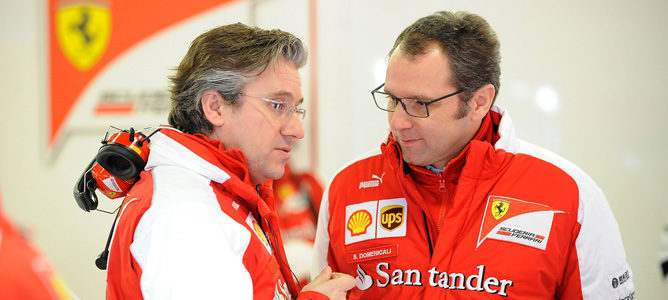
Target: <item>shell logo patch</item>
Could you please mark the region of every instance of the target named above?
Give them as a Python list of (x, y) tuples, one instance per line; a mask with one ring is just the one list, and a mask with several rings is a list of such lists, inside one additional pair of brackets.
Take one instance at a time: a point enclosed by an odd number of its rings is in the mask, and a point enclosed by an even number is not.
[(405, 198), (396, 198), (392, 199), (376, 200), (346, 206), (346, 216), (345, 245), (372, 239), (392, 237), (402, 237), (406, 235), (406, 225), (407, 203)]
[(493, 217), (497, 220), (501, 219), (504, 215), (505, 216), (511, 204), (507, 201), (501, 200), (497, 200), (492, 202), (491, 212)]
[(367, 230), (372, 221), (372, 218), (369, 212), (365, 210), (360, 210), (353, 213), (348, 219), (347, 225), (347, 229), (350, 230), (352, 236), (355, 236), (366, 233)]
[(80, 71), (86, 71), (95, 65), (105, 52), (111, 35), (111, 10), (106, 6), (101, 3), (87, 2), (78, 2), (64, 5), (58, 8), (55, 17), (55, 24), (58, 42), (66, 58)]
[(556, 210), (544, 204), (525, 201), (501, 196), (489, 195), (480, 229), (476, 249), (487, 239), (492, 239), (516, 243), (540, 249), (545, 250), (547, 244), (553, 221), (554, 213), (563, 213), (565, 212)]

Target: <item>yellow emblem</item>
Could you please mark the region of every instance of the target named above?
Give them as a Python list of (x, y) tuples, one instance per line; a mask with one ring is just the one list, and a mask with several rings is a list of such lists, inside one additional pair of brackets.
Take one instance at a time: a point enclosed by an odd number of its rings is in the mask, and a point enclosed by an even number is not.
[(356, 236), (358, 235), (365, 234), (367, 230), (372, 221), (370, 213), (365, 210), (360, 210), (353, 213), (350, 217), (347, 223), (347, 227), (350, 231), (352, 236)]
[(56, 31), (59, 44), (66, 57), (75, 67), (81, 71), (85, 71), (91, 68), (101, 58), (107, 47), (110, 38), (111, 28), (111, 12), (109, 7), (97, 3), (85, 2), (79, 3), (71, 3), (59, 7), (56, 13), (55, 20)]
[(276, 191), (278, 196), (278, 200), (283, 201), (287, 199), (289, 197), (297, 192), (293, 185), (288, 183), (284, 183), (279, 186)]
[(132, 146), (131, 144), (131, 149), (135, 151), (137, 154), (141, 155), (142, 152), (140, 148), (139, 148), (133, 144)]
[(263, 231), (257, 222), (253, 220), (253, 222), (252, 223), (256, 232), (256, 233), (266, 245), (269, 245), (268, 241)]
[(505, 216), (509, 208), (510, 204), (509, 202), (500, 200), (496, 200), (498, 201), (493, 201), (491, 209), (492, 214), (495, 219), (498, 220)]

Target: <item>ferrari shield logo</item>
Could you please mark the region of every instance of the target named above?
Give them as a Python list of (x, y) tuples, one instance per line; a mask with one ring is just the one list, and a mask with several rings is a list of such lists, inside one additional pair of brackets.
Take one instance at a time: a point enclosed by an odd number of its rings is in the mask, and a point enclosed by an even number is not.
[(55, 23), (57, 37), (59, 45), (65, 56), (75, 67), (81, 71), (85, 71), (94, 66), (106, 50), (110, 38), (111, 28), (111, 12), (109, 7), (96, 3), (92, 3), (90, 2), (70, 3), (60, 6), (57, 10), (55, 18)]
[(505, 216), (508, 211), (510, 204), (510, 203), (505, 201), (499, 200), (495, 201), (493, 201), (491, 209), (492, 216), (497, 220), (501, 219), (504, 215)]

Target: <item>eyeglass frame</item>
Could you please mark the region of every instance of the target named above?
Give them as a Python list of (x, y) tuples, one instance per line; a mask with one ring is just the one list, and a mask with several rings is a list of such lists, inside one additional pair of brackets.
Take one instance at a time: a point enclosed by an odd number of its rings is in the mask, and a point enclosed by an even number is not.
[(283, 101), (270, 99), (262, 97), (254, 96), (243, 93), (239, 93), (240, 95), (261, 100), (269, 103), (279, 105), (283, 105), (287, 107), (292, 106), (287, 112), (285, 116), (281, 116), (279, 112), (280, 107), (275, 108), (275, 112), (278, 117), (286, 120), (290, 118), (292, 114), (296, 112), (299, 117), (299, 119), (303, 121), (305, 118), (306, 113), (306, 109), (290, 105), (288, 101)]
[[(393, 99), (391, 100), (397, 99), (406, 113), (412, 117), (421, 118), (427, 118), (430, 116), (429, 109), (429, 105), (431, 104), (445, 99), (461, 93), (467, 91), (466, 89), (461, 89), (457, 91), (435, 99), (429, 101), (425, 101), (417, 99), (406, 97), (397, 97), (388, 93), (382, 92), (379, 90), (386, 84), (384, 83), (379, 86), (371, 91), (372, 97), (376, 106), (380, 109), (384, 111), (391, 112), (396, 112), (396, 105), (394, 110), (389, 110), (385, 108), (380, 107), (375, 97), (375, 93), (378, 93), (389, 96)], [(425, 106), (426, 116), (416, 116), (408, 112), (405, 104), (402, 100), (404, 99), (409, 99), (416, 102), (423, 104)]]

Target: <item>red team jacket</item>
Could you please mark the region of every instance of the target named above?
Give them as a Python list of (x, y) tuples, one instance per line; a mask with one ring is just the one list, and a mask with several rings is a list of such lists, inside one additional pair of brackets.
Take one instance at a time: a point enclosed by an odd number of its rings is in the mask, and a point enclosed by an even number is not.
[(63, 299), (77, 299), (62, 278), (53, 268), (46, 257), (32, 242), (28, 240), (10, 218), (3, 210), (0, 198), (0, 299), (51, 299), (56, 300)]
[(402, 162), (400, 148), (391, 135), (378, 151), (347, 166), (335, 176), (323, 198), (316, 237), (316, 262), (314, 271), (329, 263), (335, 271), (346, 273), (356, 277), (356, 285), (349, 294), (350, 299), (635, 299), (631, 271), (627, 263), (617, 223), (602, 192), (586, 174), (571, 163), (553, 153), (517, 139), (510, 119), (502, 109), (495, 106), (486, 117), (477, 135), (456, 158), (449, 162), (444, 172), (437, 175), (426, 169)]
[[(108, 266), (107, 285), (107, 299), (292, 299), (299, 291), (287, 264), (275, 213), (270, 180), (257, 188), (251, 183), (243, 154), (237, 149), (225, 149), (221, 142), (199, 135), (184, 134), (173, 130), (163, 130), (152, 138), (149, 159), (141, 178), (125, 198), (113, 236)], [(328, 299), (324, 295), (314, 292), (301, 293), (299, 298)]]

